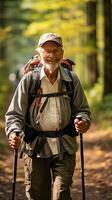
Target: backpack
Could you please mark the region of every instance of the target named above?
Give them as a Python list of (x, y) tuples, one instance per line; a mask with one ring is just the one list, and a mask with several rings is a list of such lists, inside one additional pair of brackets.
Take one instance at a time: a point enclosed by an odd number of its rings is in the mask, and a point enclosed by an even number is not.
[[(30, 59), (23, 68), (23, 73), (25, 74), (29, 72), (30, 71), (32, 71), (40, 65), (41, 65), (40, 61), (39, 60), (38, 55), (36, 55)], [(69, 69), (71, 72), (73, 70), (72, 66), (74, 65), (75, 67), (75, 64), (72, 60), (68, 59), (62, 59), (61, 64), (63, 67)]]
[[(29, 94), (28, 107), (30, 106), (35, 97), (39, 97), (40, 95), (40, 84), (41, 84), (39, 79), (39, 75), (40, 69), (42, 66), (38, 57), (38, 55), (33, 56), (28, 62), (27, 62), (25, 66), (23, 66), (23, 73), (24, 75), (31, 71), (33, 71), (33, 75), (32, 75), (33, 77), (31, 78), (29, 89)], [(62, 66), (67, 69), (69, 75), (72, 80), (72, 76), (70, 71), (74, 70), (73, 69), (72, 66), (76, 64), (71, 60), (69, 59), (62, 59), (61, 63), (61, 67)], [(71, 98), (73, 94), (73, 81), (71, 82), (66, 82), (65, 80), (65, 84), (66, 88), (68, 94), (70, 97)], [(63, 95), (67, 92), (62, 92), (62, 93), (45, 94), (43, 95), (41, 94), (42, 97), (47, 97), (47, 99), (50, 97), (55, 96), (53, 97)], [(33, 80), (31, 79), (33, 79), (37, 80), (35, 82), (35, 87), (34, 85), (32, 90)], [(33, 91), (34, 89), (33, 95), (31, 91)]]
[[(46, 99), (41, 107), (40, 112), (41, 113), (42, 113), (46, 105), (49, 98), (51, 97), (55, 97), (65, 95), (67, 94), (70, 98), (71, 110), (72, 108), (72, 102), (73, 92), (74, 88), (73, 81), (69, 82), (68, 81), (64, 81), (65, 87), (66, 87), (66, 91), (59, 92), (47, 94), (42, 94), (41, 91), (41, 87), (40, 89), (41, 83), (40, 76), (40, 72), (42, 65), (39, 60), (38, 57), (35, 56), (34, 58), (30, 59), (26, 65), (24, 67), (24, 74), (26, 74), (31, 71), (32, 71), (31, 78), (28, 91), (28, 107), (25, 118), (25, 131), (24, 129), (25, 135), (24, 140), (27, 144), (28, 143), (32, 141), (33, 141), (36, 136), (34, 133), (33, 129), (32, 129), (28, 126), (30, 125), (29, 112), (29, 108), (34, 100), (34, 99), (38, 97), (43, 98), (41, 97), (46, 97)], [(62, 66), (67, 69), (67, 71), (72, 81), (72, 76), (70, 71), (72, 71), (72, 65), (75, 65), (75, 63), (69, 59), (63, 59), (61, 63)], [(33, 135), (32, 133), (33, 130)]]
[[(33, 71), (33, 76), (31, 80), (29, 90), (29, 103), (28, 105), (30, 106), (32, 102), (35, 97), (39, 97), (40, 95), (40, 84), (41, 84), (39, 79), (39, 75), (38, 75), (37, 71), (40, 72), (40, 69), (42, 66), (38, 57), (38, 55), (36, 55), (30, 59), (23, 68), (23, 73), (24, 75), (31, 71)], [(71, 60), (69, 59), (62, 59), (61, 63), (61, 67), (62, 66), (67, 69), (69, 75), (72, 80), (72, 76), (70, 71), (74, 70), (73, 69), (72, 66), (76, 64)], [(73, 81), (68, 83), (65, 80), (65, 84), (68, 95), (69, 95), (71, 99), (72, 96), (73, 86)], [(41, 94), (42, 97), (48, 97), (64, 95), (66, 92), (62, 93), (55, 93), (48, 95), (50, 94), (45, 94), (43, 95)], [(32, 79), (35, 79), (36, 81), (35, 86), (33, 86), (34, 88), (32, 89), (33, 81)], [(31, 91), (33, 90), (34, 89), (33, 95)]]

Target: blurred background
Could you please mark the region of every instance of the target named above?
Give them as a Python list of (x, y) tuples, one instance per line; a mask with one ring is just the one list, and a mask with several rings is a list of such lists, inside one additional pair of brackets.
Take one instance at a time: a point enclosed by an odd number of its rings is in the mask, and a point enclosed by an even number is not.
[(41, 34), (48, 32), (54, 32), (60, 34), (63, 38), (65, 53), (65, 57), (73, 60), (76, 64), (74, 70), (79, 76), (88, 98), (93, 114), (103, 110), (102, 117), (108, 118), (112, 117), (112, 94), (112, 82), (111, 78), (112, 72), (112, 5), (111, 0), (62, 0), (37, 0), (5, 0), (0, 2), (0, 120), (4, 116), (4, 112), (7, 108), (8, 99), (14, 87), (10, 82), (15, 80), (16, 75), (18, 80), (17, 70), (21, 69), (24, 64), (34, 55), (38, 40)]
[[(78, 74), (88, 99), (92, 113), (92, 121), (97, 130), (107, 130), (108, 134), (105, 136), (109, 139), (105, 141), (105, 145), (108, 145), (112, 147), (112, 139), (110, 134), (112, 130), (112, 1), (110, 0), (37, 0), (0, 0), (0, 130), (4, 131), (4, 115), (10, 102), (12, 96), (20, 78), (20, 73), (18, 76), (18, 70), (22, 69), (23, 65), (34, 55), (40, 35), (46, 32), (54, 32), (61, 35), (63, 39), (65, 53), (65, 57), (73, 60), (76, 64), (73, 70)], [(4, 144), (4, 140), (0, 139), (0, 147), (3, 151)]]

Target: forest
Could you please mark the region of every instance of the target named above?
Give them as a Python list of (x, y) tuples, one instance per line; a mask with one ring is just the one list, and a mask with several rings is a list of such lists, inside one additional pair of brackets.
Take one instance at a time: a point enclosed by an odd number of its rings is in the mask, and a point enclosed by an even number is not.
[[(0, 160), (0, 173), (2, 185), (0, 188), (1, 199), (8, 199), (8, 194), (10, 197), (11, 189), (6, 193), (4, 193), (4, 186), (8, 184), (3, 180), (3, 173), (10, 181), (11, 177), (11, 164), (7, 158), (7, 154), (13, 157), (12, 152), (8, 152), (8, 144), (4, 129), (5, 128), (4, 117), (12, 96), (21, 77), (21, 73), (17, 78), (17, 71), (21, 69), (27, 63), (30, 58), (36, 54), (36, 49), (40, 35), (46, 32), (52, 32), (62, 35), (64, 46), (64, 58), (69, 58), (75, 62), (74, 71), (79, 76), (90, 106), (92, 115), (92, 125), (90, 129), (90, 136), (85, 134), (84, 143), (85, 141), (85, 160), (87, 160), (87, 164), (85, 164), (86, 170), (87, 192), (88, 200), (92, 200), (96, 199), (99, 200), (103, 199), (108, 200), (112, 199), (112, 175), (110, 170), (112, 166), (111, 160), (112, 136), (112, 77), (112, 0), (37, 0), (0, 0)], [(76, 199), (79, 200), (82, 198), (77, 196), (80, 192), (79, 179), (74, 187), (78, 188), (73, 190), (73, 196), (76, 192)], [(23, 180), (20, 178), (18, 186), (18, 200), (22, 198), (20, 193)], [(93, 159), (89, 160), (89, 156), (91, 157), (92, 150), (94, 150), (95, 155)], [(9, 171), (10, 175), (7, 175), (8, 166), (4, 165), (4, 158), (9, 167)], [(21, 177), (21, 162), (19, 172)], [(90, 180), (89, 174), (94, 177)], [(75, 176), (79, 178), (78, 171)], [(95, 166), (95, 162), (98, 162), (98, 166)], [(5, 166), (7, 170), (2, 170)], [(91, 188), (89, 188), (89, 184), (91, 184)], [(78, 163), (80, 163), (79, 158), (78, 159)], [(103, 174), (101, 176), (101, 169)], [(8, 191), (8, 186), (6, 186), (6, 187)]]

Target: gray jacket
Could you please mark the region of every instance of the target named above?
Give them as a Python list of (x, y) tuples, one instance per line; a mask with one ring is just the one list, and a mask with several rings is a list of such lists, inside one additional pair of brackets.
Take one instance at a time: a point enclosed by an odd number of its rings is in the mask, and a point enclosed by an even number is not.
[[(33, 74), (33, 72), (29, 72), (28, 74), (24, 75), (19, 84), (16, 90), (10, 105), (7, 112), (5, 116), (6, 122), (5, 131), (6, 129), (6, 135), (8, 136), (14, 132), (24, 133), (25, 118), (28, 107), (28, 97), (29, 89), (31, 86), (31, 81)], [(61, 112), (62, 123), (60, 129), (62, 129), (67, 125), (66, 123), (68, 118), (68, 114), (70, 119), (71, 117), (71, 113), (75, 114), (74, 115), (74, 118), (78, 117), (82, 117), (90, 122), (90, 110), (86, 98), (79, 80), (76, 74), (72, 72), (71, 71), (72, 79), (69, 75), (66, 69), (61, 66), (60, 65), (59, 71), (60, 69), (61, 80), (68, 81), (73, 81), (74, 88), (72, 104), (72, 112), (71, 110), (70, 101), (70, 97), (66, 95), (60, 97), (61, 108)], [(63, 144), (65, 149), (69, 154), (73, 154), (77, 149), (77, 145), (76, 138), (72, 137), (68, 135), (64, 135), (63, 138)], [(32, 108), (29, 108), (30, 117), (31, 125), (35, 130), (39, 131), (41, 129), (40, 128), (39, 124), (35, 122), (35, 118), (38, 113), (38, 110), (34, 113)], [(62, 85), (62, 90), (66, 90), (66, 89), (65, 85)], [(47, 155), (49, 156), (50, 155), (50, 151), (48, 151)], [(33, 84), (35, 85), (35, 78), (32, 83)]]

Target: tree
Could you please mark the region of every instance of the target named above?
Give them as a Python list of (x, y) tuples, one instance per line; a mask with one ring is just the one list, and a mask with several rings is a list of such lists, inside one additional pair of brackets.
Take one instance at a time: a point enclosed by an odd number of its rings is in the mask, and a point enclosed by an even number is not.
[[(84, 11), (85, 5), (85, 1), (76, 0), (72, 0), (68, 1), (68, 0), (57, 1), (47, 0), (42, 0), (44, 1), (39, 0), (36, 2), (32, 0), (31, 5), (30, 7), (33, 12), (33, 20), (31, 20), (31, 22), (27, 27), (24, 33), (26, 37), (31, 37), (35, 38), (39, 37), (42, 33), (47, 32), (54, 32), (58, 33), (63, 36), (64, 44), (64, 46), (66, 50), (66, 55), (72, 57), (73, 59), (74, 55), (81, 54), (86, 54), (86, 48), (83, 43), (83, 39), (88, 30), (88, 28), (85, 24), (85, 9)], [(26, 4), (26, 9), (28, 5), (26, 0), (25, 2)]]
[(5, 30), (6, 26), (6, 20), (5, 16), (6, 12), (6, 1), (4, 0), (5, 1), (0, 1), (0, 34), (1, 32), (0, 36), (1, 34), (0, 40), (0, 44), (1, 42), (0, 47), (0, 63), (4, 63), (2, 62), (6, 60), (6, 36), (5, 38), (6, 34), (6, 28)]
[[(81, 0), (69, 0), (71, 1), (66, 0), (58, 1), (60, 0), (55, 1), (49, 0), (42, 0), (44, 1), (39, 0), (36, 2), (33, 0), (32, 1), (30, 5), (30, 8), (33, 12), (33, 20), (31, 20), (31, 22), (27, 27), (24, 32), (25, 37), (31, 37), (35, 38), (39, 37), (42, 33), (51, 31), (54, 32), (58, 33), (63, 36), (64, 45), (65, 53), (65, 57), (69, 57), (75, 61), (75, 57), (77, 57), (77, 61), (76, 61), (80, 67), (76, 68), (77, 72), (79, 73), (82, 80), (85, 85), (88, 85), (89, 80), (91, 80), (91, 85), (96, 81), (99, 75), (97, 64), (96, 40), (96, 18), (91, 16), (92, 25), (90, 26), (86, 26), (86, 24), (85, 0), (79, 1)], [(89, 34), (89, 37), (91, 34), (91, 43), (95, 44), (91, 44), (92, 48), (92, 50), (91, 55), (90, 53), (91, 49), (85, 44), (85, 39), (87, 35), (87, 33), (92, 29), (93, 31), (93, 25), (95, 25), (94, 27), (94, 31)], [(85, 58), (88, 53), (90, 55), (88, 60), (89, 64), (89, 73), (88, 78), (86, 74), (87, 70), (86, 68), (87, 64), (85, 61)], [(28, 7), (27, 1), (24, 0), (24, 6)], [(92, 63), (90, 66), (90, 62)]]
[(103, 96), (107, 96), (105, 95), (112, 93), (112, 1), (110, 0), (103, 0), (104, 19), (104, 87)]
[[(7, 0), (3, 1), (0, 1), (0, 6), (1, 10), (0, 14), (1, 18), (0, 38), (1, 46), (1, 56), (2, 64), (5, 59), (5, 63), (7, 60), (8, 66), (8, 71), (10, 71), (15, 70), (15, 69), (19, 63), (21, 64), (25, 59), (27, 53), (30, 52), (30, 39), (24, 37), (23, 32), (26, 28), (29, 21), (30, 10), (22, 8), (22, 4), (23, 0)], [(4, 53), (4, 57), (3, 59), (3, 55)], [(30, 55), (32, 54), (30, 53), (29, 53)], [(6, 54), (7, 51), (7, 56)], [(24, 53), (27, 52), (26, 54)]]
[(92, 51), (87, 55), (87, 59), (88, 75), (89, 85), (92, 86), (97, 82), (99, 75), (98, 63), (97, 58), (97, 40), (96, 27), (97, 11), (97, 4), (96, 0), (92, 1), (88, 1), (86, 4), (87, 12), (87, 25), (92, 27), (92, 30), (87, 34), (87, 38), (88, 44), (92, 49)]

